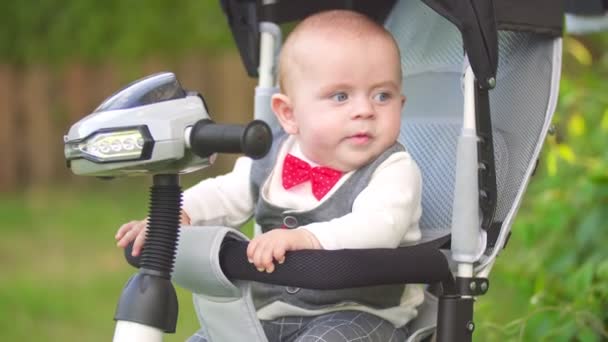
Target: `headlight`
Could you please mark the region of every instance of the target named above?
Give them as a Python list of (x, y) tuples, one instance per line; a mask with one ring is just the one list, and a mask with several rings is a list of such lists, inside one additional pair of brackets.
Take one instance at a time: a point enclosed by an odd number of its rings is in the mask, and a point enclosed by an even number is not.
[(151, 155), (154, 142), (146, 126), (140, 126), (136, 127), (127, 127), (103, 129), (95, 132), (85, 138), (78, 140), (69, 141), (65, 143), (64, 152), (67, 160), (82, 158), (98, 163), (125, 161), (142, 160), (149, 159)]

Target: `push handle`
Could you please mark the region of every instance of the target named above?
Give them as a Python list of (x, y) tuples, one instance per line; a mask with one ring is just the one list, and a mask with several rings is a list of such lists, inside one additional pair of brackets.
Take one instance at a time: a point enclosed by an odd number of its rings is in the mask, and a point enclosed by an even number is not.
[(215, 153), (243, 153), (253, 159), (259, 159), (265, 156), (269, 150), (272, 142), (272, 133), (270, 127), (264, 121), (258, 120), (253, 120), (248, 125), (217, 124), (209, 119), (204, 119), (197, 122), (193, 127), (190, 134), (190, 146), (194, 153), (202, 158), (206, 158)]

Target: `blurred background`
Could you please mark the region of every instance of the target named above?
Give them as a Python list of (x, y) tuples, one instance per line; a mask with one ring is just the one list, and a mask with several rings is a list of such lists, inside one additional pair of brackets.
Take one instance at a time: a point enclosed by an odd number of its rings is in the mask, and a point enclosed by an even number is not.
[[(26, 0), (0, 3), (0, 158), (0, 340), (7, 341), (109, 341), (113, 335), (115, 305), (124, 284), (135, 270), (126, 264), (112, 237), (122, 223), (146, 216), (150, 178), (137, 178), (108, 181), (73, 176), (65, 166), (62, 139), (71, 124), (94, 110), (106, 97), (134, 80), (158, 71), (173, 71), (186, 89), (199, 91), (205, 97), (212, 116), (219, 123), (243, 123), (251, 118), (255, 80), (247, 78), (218, 2), (197, 0), (167, 1), (109, 0), (101, 2), (89, 0)], [(489, 293), (476, 301), (476, 341), (608, 341), (608, 150), (608, 33), (565, 36), (560, 98), (552, 130), (514, 226), (508, 247), (502, 252), (491, 276)], [(189, 294), (179, 288), (180, 314), (176, 334), (167, 335), (166, 341), (182, 341), (199, 328)], [(181, 178), (185, 188), (200, 180), (229, 170), (235, 157), (221, 156), (214, 167)]]

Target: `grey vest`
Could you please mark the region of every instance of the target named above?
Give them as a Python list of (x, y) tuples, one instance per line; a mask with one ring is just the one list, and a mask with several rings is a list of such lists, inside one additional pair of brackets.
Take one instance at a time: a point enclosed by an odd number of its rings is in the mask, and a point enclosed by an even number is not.
[[(349, 177), (344, 184), (320, 205), (309, 211), (296, 211), (272, 205), (259, 196), (260, 190), (273, 169), (281, 147), (288, 135), (275, 136), (275, 141), (269, 153), (262, 159), (253, 162), (251, 173), (251, 186), (254, 199), (257, 202), (254, 215), (257, 223), (261, 226), (263, 232), (280, 227), (285, 227), (290, 229), (316, 222), (328, 221), (335, 218), (343, 216), (351, 212), (353, 203), (357, 196), (368, 184), (374, 171), (383, 162), (393, 153), (406, 150), (398, 142), (388, 149), (368, 165), (362, 167)], [(332, 290), (316, 290), (259, 283), (253, 282), (252, 289), (254, 304), (257, 309), (275, 301), (281, 301), (307, 309), (321, 309), (325, 307), (331, 307), (344, 303), (356, 303), (379, 309), (398, 306), (404, 289), (404, 285), (388, 285)]]

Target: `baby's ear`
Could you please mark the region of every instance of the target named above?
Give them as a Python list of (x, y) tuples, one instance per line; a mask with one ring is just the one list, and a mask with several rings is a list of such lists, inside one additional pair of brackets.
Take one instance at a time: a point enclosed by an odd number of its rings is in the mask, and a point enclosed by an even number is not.
[(272, 96), (271, 101), (271, 107), (274, 113), (282, 127), (284, 131), (288, 134), (294, 135), (298, 133), (298, 126), (294, 116), (292, 103), (288, 96), (281, 93), (277, 93)]

